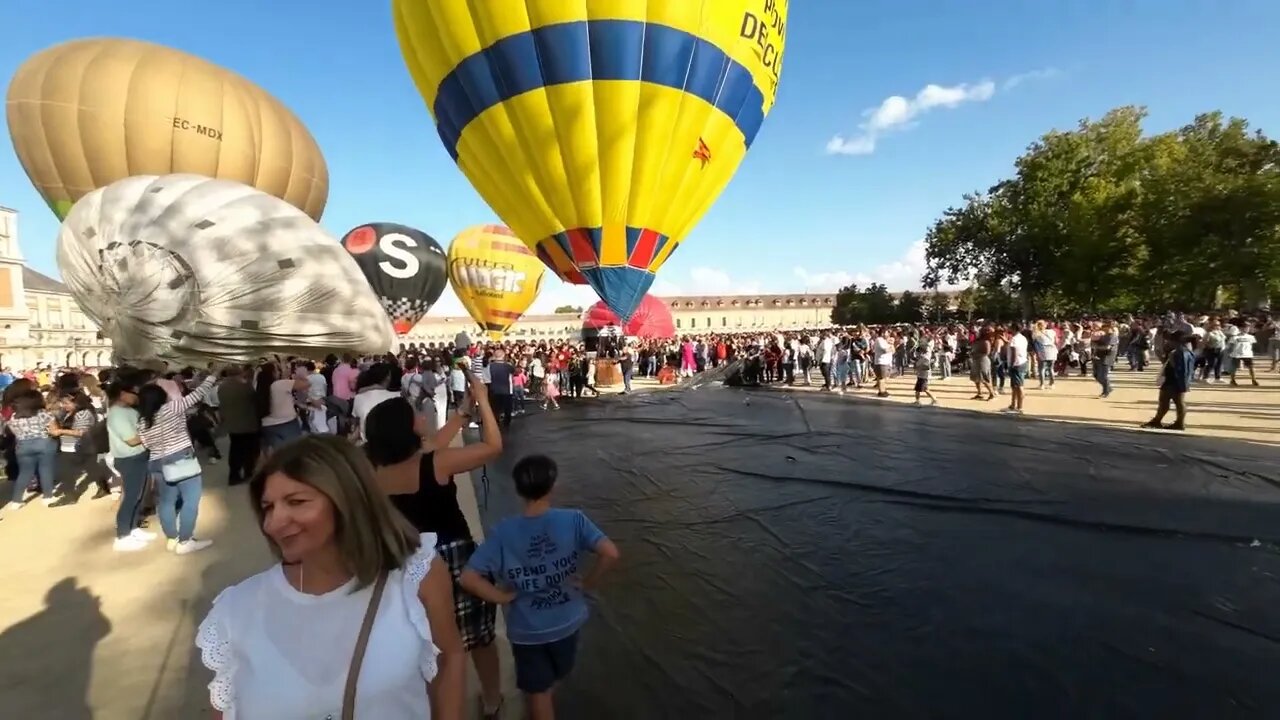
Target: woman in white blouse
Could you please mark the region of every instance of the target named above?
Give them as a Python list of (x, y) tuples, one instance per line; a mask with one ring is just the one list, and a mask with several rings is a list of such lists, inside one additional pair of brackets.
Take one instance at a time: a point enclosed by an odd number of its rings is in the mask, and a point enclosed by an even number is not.
[(418, 535), (374, 485), (372, 466), (349, 441), (335, 436), (311, 435), (279, 448), (250, 481), (250, 495), (266, 540), (281, 563), (219, 593), (196, 638), (205, 665), (216, 674), (209, 686), (214, 717), (226, 720), (348, 720), (462, 719), (465, 655), (454, 617), (450, 575), (435, 552), (433, 535)]

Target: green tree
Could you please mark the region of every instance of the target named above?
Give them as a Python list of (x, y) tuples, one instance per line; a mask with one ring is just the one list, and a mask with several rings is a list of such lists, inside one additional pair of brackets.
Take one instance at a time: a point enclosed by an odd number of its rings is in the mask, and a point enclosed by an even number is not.
[(879, 323), (894, 322), (896, 317), (896, 303), (887, 286), (881, 283), (873, 283), (862, 291), (861, 300), (868, 322)]
[(861, 302), (862, 296), (857, 284), (851, 284), (840, 289), (837, 293), (834, 305), (832, 309), (831, 322), (836, 325), (854, 325), (865, 320), (865, 312)]
[(978, 289), (974, 284), (971, 284), (959, 292), (956, 298), (956, 308), (959, 313), (963, 314), (967, 322), (971, 322), (977, 309)]
[(911, 323), (920, 322), (925, 315), (926, 308), (924, 298), (919, 294), (908, 290), (902, 292), (897, 299), (894, 315), (897, 321)]
[(1235, 117), (1225, 121), (1220, 112), (1198, 115), (1192, 123), (1175, 132), (1154, 138), (1146, 170), (1141, 218), (1149, 252), (1144, 262), (1143, 273), (1153, 278), (1160, 301), (1172, 305), (1211, 307), (1220, 290), (1248, 305), (1258, 305), (1280, 287), (1280, 152), (1275, 142), (1259, 132), (1250, 132), (1247, 121)]
[(1264, 304), (1270, 295), (1280, 292), (1280, 145), (1241, 120), (1207, 112), (1177, 131), (1144, 138), (1142, 124), (1147, 112), (1141, 107), (1120, 107), (1095, 120), (1083, 120), (1073, 130), (1049, 132), (1030, 145), (1014, 164), (1015, 174), (984, 192), (966, 195), (959, 206), (948, 208), (926, 232), (926, 270), (922, 279), (927, 288), (967, 281), (976, 289), (965, 301), (967, 313), (990, 316), (1005, 312), (1004, 299), (1017, 298), (1012, 312), (1028, 319), (1040, 312), (1118, 312), (1180, 308), (1209, 309), (1221, 296), (1250, 307)]
[(949, 319), (952, 315), (951, 298), (942, 292), (935, 290), (922, 300), (922, 309), (929, 322), (939, 322)]
[(584, 310), (581, 306), (563, 305), (555, 308), (554, 313), (557, 314), (565, 314), (570, 313), (581, 314)]

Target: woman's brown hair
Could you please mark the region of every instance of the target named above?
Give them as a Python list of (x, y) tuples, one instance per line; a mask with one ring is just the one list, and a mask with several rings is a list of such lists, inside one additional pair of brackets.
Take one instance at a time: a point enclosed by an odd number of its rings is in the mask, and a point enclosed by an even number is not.
[[(364, 454), (345, 438), (329, 435), (309, 435), (286, 444), (275, 450), (255, 474), (249, 483), (250, 497), (260, 530), (266, 518), (261, 503), (267, 479), (277, 472), (315, 489), (331, 500), (334, 511), (335, 542), (348, 569), (357, 579), (355, 591), (372, 584), (381, 573), (401, 568), (407, 559), (419, 548), (420, 538), (416, 530), (391, 504), (387, 497), (375, 484), (373, 467)], [(267, 537), (272, 553), (281, 558), (279, 548)]]

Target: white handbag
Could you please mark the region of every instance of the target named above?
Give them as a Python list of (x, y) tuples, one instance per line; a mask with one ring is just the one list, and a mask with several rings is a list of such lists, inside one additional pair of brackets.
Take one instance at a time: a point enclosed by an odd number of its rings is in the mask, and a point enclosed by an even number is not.
[(201, 474), (202, 470), (200, 463), (195, 457), (188, 456), (162, 466), (161, 470), (165, 483), (174, 484)]

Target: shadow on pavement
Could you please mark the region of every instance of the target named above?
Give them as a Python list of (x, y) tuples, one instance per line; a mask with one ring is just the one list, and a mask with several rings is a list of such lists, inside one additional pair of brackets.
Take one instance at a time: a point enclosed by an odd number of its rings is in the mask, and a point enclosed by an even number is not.
[[(0, 716), (8, 718), (46, 718), (62, 720), (94, 720), (88, 698), (95, 648), (112, 630), (112, 624), (102, 612), (99, 598), (78, 583), (73, 576), (57, 583), (46, 593), (44, 609), (0, 632), (0, 658), (6, 658), (6, 671), (0, 675)], [(55, 652), (32, 652), (32, 648), (46, 647), (52, 638), (67, 638)]]

